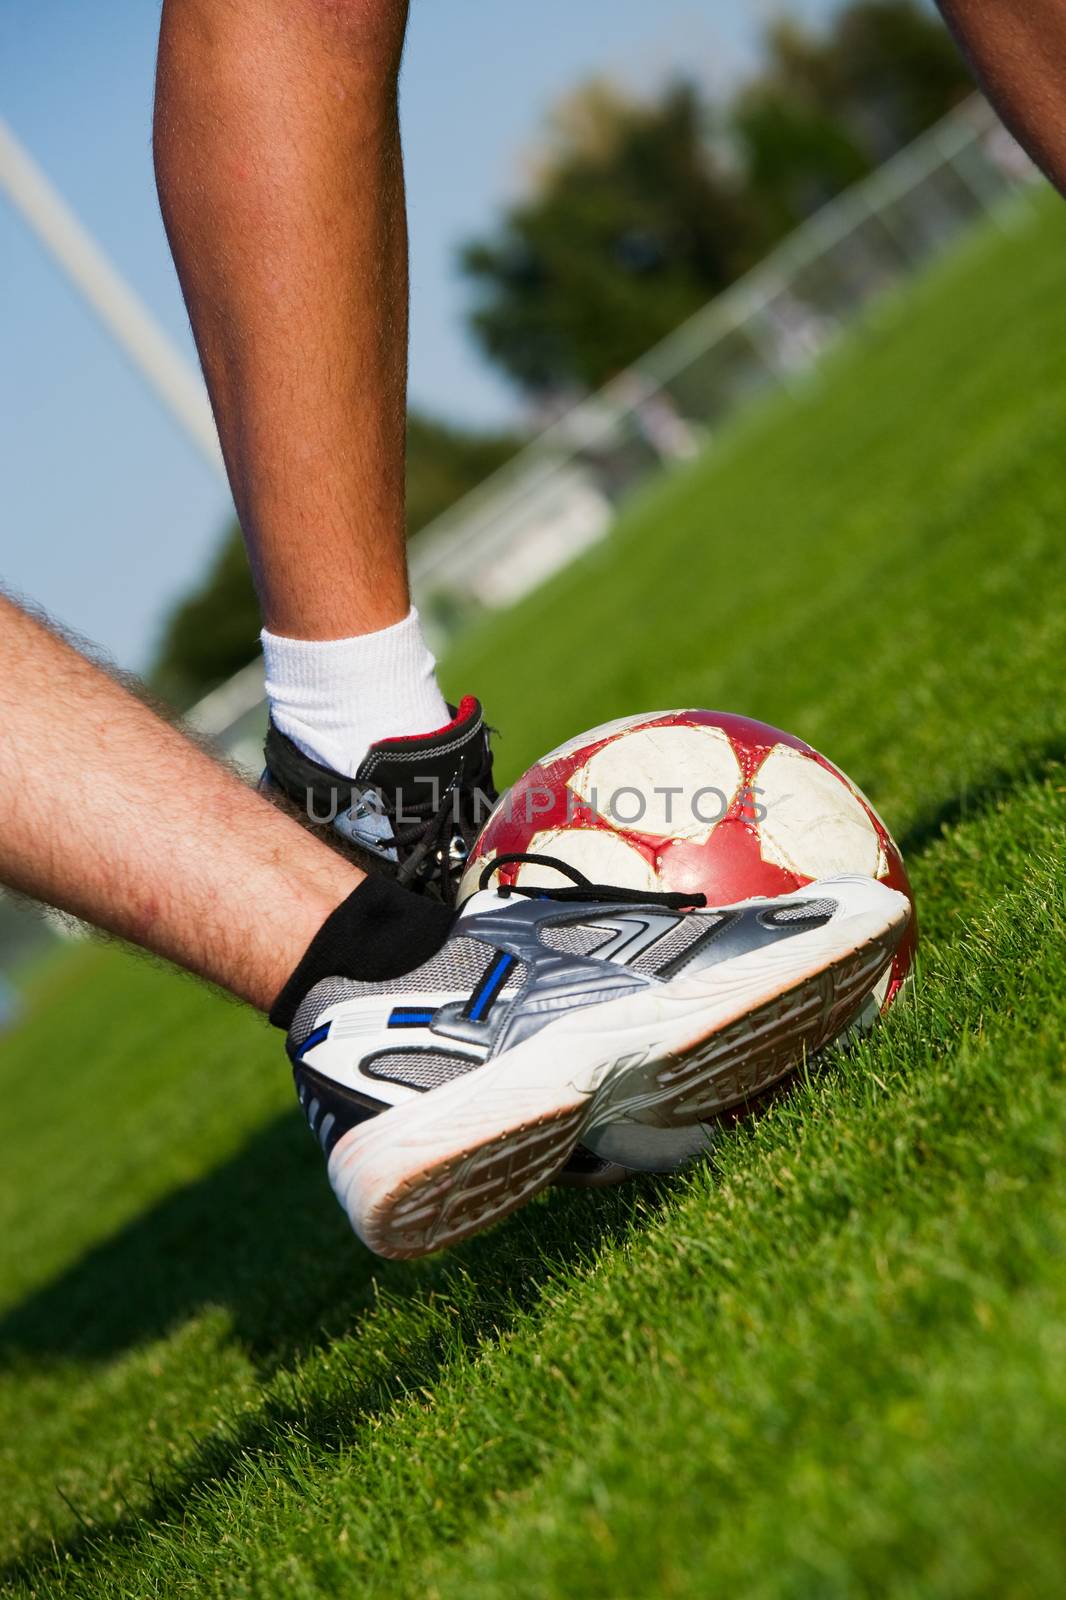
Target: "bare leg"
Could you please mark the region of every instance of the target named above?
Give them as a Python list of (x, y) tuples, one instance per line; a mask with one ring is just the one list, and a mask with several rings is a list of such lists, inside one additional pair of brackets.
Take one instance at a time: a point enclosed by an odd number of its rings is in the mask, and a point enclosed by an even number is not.
[(1066, 120), (1063, 113), (1066, 102), (1066, 4), (1061, 0), (939, 0), (940, 8), (1002, 120), (1058, 189), (1066, 194)]
[(0, 769), (0, 880), (156, 952), (266, 1011), (329, 914), (352, 892), (364, 876), (243, 784), (42, 624), (0, 596), (0, 715), (5, 747)]
[(268, 629), (300, 640), (330, 640), (386, 628), (408, 615), (403, 506), (407, 308), (406, 226), (396, 95), (408, 0), (165, 0), (160, 46), (155, 135), (156, 166), (164, 218), (199, 347)]

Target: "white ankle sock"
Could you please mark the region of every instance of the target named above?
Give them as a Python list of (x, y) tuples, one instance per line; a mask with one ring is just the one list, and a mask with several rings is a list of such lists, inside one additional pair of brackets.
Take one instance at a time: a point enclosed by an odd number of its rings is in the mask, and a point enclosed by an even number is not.
[(407, 617), (390, 627), (365, 635), (330, 641), (290, 639), (261, 630), (267, 692), (275, 725), (307, 755), (344, 776), (353, 776), (371, 744), (382, 739), (428, 733), (447, 724), (451, 716), (435, 679), (435, 659), (425, 642), (417, 609), (412, 607)]

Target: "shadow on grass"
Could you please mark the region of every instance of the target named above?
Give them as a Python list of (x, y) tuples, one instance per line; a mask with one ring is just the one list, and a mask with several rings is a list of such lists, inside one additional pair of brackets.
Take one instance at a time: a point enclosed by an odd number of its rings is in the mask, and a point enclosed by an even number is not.
[(231, 1314), (235, 1335), (258, 1362), (269, 1367), (315, 1336), (339, 1290), (345, 1304), (368, 1287), (372, 1269), (369, 1255), (356, 1247), (329, 1190), (320, 1154), (295, 1108), (253, 1135), (240, 1152), (198, 1181), (165, 1197), (0, 1319), (0, 1362), (19, 1352), (43, 1359), (105, 1360), (160, 1337), (206, 1306), (222, 1306)]
[[(499, 1254), (494, 1235), (426, 1263), (389, 1263), (376, 1259), (356, 1241), (331, 1194), (320, 1152), (296, 1108), (255, 1134), (237, 1155), (193, 1184), (173, 1192), (0, 1319), (0, 1367), (15, 1358), (105, 1361), (161, 1338), (207, 1307), (223, 1307), (232, 1319), (233, 1334), (265, 1375), (298, 1352), (350, 1330), (353, 1315), (372, 1302), (376, 1289), (414, 1293), (439, 1277), (434, 1261), (462, 1259), (468, 1271), (483, 1268)], [(536, 1213), (546, 1225), (545, 1256), (559, 1251), (556, 1264), (592, 1247), (603, 1230), (610, 1231), (630, 1210), (611, 1193), (558, 1191)]]
[(298, 1400), (267, 1393), (257, 1414), (203, 1441), (138, 1514), (83, 1528), (66, 1540), (36, 1542), (0, 1571), (0, 1588), (21, 1580), (47, 1586), (63, 1570), (135, 1547), (159, 1523), (181, 1517), (191, 1493), (245, 1471), (249, 1458), (274, 1455), (290, 1426), (326, 1453), (354, 1444), (367, 1425), (402, 1396), (432, 1384), (457, 1350), (501, 1337), (536, 1306), (544, 1285), (580, 1268), (601, 1247), (621, 1240), (667, 1203), (668, 1188), (650, 1179), (618, 1190), (557, 1190), (464, 1246), (414, 1264), (380, 1262), (355, 1241), (329, 1192), (317, 1147), (296, 1111), (267, 1126), (235, 1157), (199, 1182), (169, 1196), (0, 1321), (0, 1359), (105, 1361), (161, 1338), (208, 1306), (224, 1306), (233, 1319), (233, 1329), (268, 1381), (271, 1371), (298, 1361), (299, 1352), (340, 1339), (359, 1342), (375, 1317), (394, 1318), (394, 1336), (386, 1325), (387, 1359), (349, 1367), (350, 1380), (332, 1375), (324, 1393), (300, 1383)]
[(944, 833), (964, 821), (979, 817), (1022, 788), (1049, 777), (1053, 769), (1066, 761), (1066, 740), (1060, 735), (1024, 752), (1011, 768), (995, 769), (985, 775), (980, 783), (965, 785), (956, 792), (917, 816), (897, 841), (905, 860), (918, 856), (942, 837)]

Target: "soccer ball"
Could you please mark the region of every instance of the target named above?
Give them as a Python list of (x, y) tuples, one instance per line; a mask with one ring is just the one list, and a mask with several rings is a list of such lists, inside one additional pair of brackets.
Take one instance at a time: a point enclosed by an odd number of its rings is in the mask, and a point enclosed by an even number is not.
[[(602, 725), (557, 747), (533, 766), (497, 804), (470, 853), (459, 896), (475, 892), (484, 868), (496, 857), (516, 852), (553, 856), (582, 871), (591, 881), (641, 889), (702, 891), (712, 906), (760, 896), (772, 897), (839, 873), (869, 873), (914, 901), (899, 849), (871, 803), (840, 769), (798, 737), (747, 717), (701, 710), (644, 713)], [(602, 1132), (595, 1150), (604, 1158), (644, 1170), (670, 1170), (708, 1146), (709, 1129), (665, 1130), (616, 1123)], [(860, 1021), (868, 1025), (897, 998), (913, 963), (917, 927), (913, 918), (891, 964), (869, 996)], [(499, 868), (498, 882), (553, 886), (570, 882), (549, 867), (523, 862)]]

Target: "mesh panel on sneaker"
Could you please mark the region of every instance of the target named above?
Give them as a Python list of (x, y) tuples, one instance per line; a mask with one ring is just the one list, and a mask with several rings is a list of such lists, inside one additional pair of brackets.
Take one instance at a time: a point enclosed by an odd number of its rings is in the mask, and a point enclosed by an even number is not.
[(326, 1008), (349, 998), (351, 993), (351, 980), (338, 978), (320, 982), (311, 989), (301, 1002), (295, 1014), (290, 1030), (291, 1043), (298, 1047), (314, 1028), (320, 1015)]
[(714, 934), (725, 919), (719, 916), (692, 915), (681, 918), (674, 927), (626, 964), (632, 970), (657, 976), (668, 967), (683, 963), (684, 957), (694, 952), (698, 945)]
[(831, 917), (836, 908), (836, 903), (828, 898), (793, 904), (767, 913), (764, 920), (773, 925), (786, 924), (799, 921), (821, 921)]
[[(305, 997), (296, 1013), (291, 1030), (292, 1039), (298, 1045), (311, 1030), (320, 1014), (330, 1005), (364, 996), (379, 994), (395, 995), (454, 990), (473, 990), (495, 952), (494, 947), (470, 938), (458, 937), (449, 940), (437, 955), (411, 972), (387, 981), (370, 982), (341, 978), (319, 982)], [(508, 974), (508, 983), (513, 984), (522, 974)]]
[(378, 983), (354, 983), (349, 997), (384, 993), (400, 995), (425, 991), (472, 988), (481, 976), (487, 962), (494, 953), (494, 947), (467, 937), (451, 938), (436, 956), (411, 972), (395, 979)]
[(579, 923), (549, 925), (541, 929), (539, 935), (541, 942), (548, 947), (564, 953), (579, 956), (588, 956), (617, 936), (612, 930)]
[(400, 1083), (421, 1090), (429, 1090), (451, 1081), (482, 1064), (477, 1059), (444, 1051), (428, 1050), (400, 1050), (380, 1053), (363, 1063), (363, 1068), (370, 1076)]

